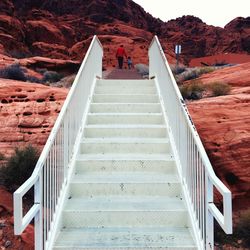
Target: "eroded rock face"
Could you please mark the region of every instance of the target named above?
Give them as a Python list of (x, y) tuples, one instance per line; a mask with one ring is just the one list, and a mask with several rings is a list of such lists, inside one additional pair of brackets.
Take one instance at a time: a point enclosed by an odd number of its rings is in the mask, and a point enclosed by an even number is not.
[(30, 144), (40, 150), (42, 149), (53, 126), (56, 118), (61, 109), (63, 103), (69, 90), (61, 88), (53, 88), (37, 84), (27, 83), (9, 80), (0, 79), (0, 152), (6, 156), (10, 155), (15, 147), (21, 147)]
[[(231, 93), (226, 96), (207, 98), (189, 103), (188, 107), (194, 122), (217, 175), (231, 189), (233, 196), (233, 207), (235, 212), (239, 209), (246, 209), (250, 204), (250, 116), (250, 85), (249, 64), (244, 64), (238, 66), (227, 68), (213, 72), (201, 78), (201, 80), (208, 83), (210, 74), (210, 81), (220, 81), (224, 75), (224, 80), (233, 86)], [(241, 76), (242, 69), (242, 78)]]
[(245, 87), (250, 86), (250, 63), (245, 63), (243, 64), (242, 64), (230, 67), (227, 67), (223, 69), (215, 70), (214, 72), (207, 74), (202, 75), (199, 79), (200, 80), (204, 83), (206, 83), (221, 82), (226, 83), (234, 87)]

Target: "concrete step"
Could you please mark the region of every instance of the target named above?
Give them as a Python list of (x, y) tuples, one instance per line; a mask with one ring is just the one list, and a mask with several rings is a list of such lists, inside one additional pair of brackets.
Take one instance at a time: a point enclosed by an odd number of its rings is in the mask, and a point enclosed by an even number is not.
[(125, 159), (114, 159), (114, 156), (110, 158), (104, 157), (100, 159), (86, 159), (84, 155), (78, 155), (76, 162), (75, 172), (78, 174), (84, 174), (90, 172), (110, 172), (133, 171), (140, 172), (138, 171), (147, 172), (154, 172), (163, 173), (176, 174), (176, 168), (174, 159), (169, 155), (169, 157), (164, 159), (140, 159), (138, 160), (129, 158)]
[(72, 180), (70, 187), (70, 194), (73, 198), (82, 197), (86, 197), (110, 195), (136, 195), (134, 196), (145, 195), (163, 196), (174, 197), (182, 197), (180, 183), (179, 179), (176, 174), (170, 173), (165, 174), (161, 173), (150, 172), (142, 173), (141, 171), (137, 172), (127, 172), (124, 171), (120, 172), (93, 172), (82, 174), (76, 174)]
[(136, 124), (149, 124), (147, 125), (153, 124), (157, 125), (160, 124), (164, 124), (164, 121), (162, 113), (150, 113), (152, 114), (144, 113), (89, 113), (87, 119), (87, 124), (131, 124), (129, 125)]
[(134, 86), (129, 88), (126, 86), (96, 86), (95, 91), (94, 89), (94, 94), (122, 94), (120, 93), (127, 94), (156, 94), (157, 92), (156, 87), (152, 86)]
[(161, 111), (161, 107), (159, 103), (92, 103), (90, 106), (90, 113), (160, 113)]
[(114, 95), (108, 94), (97, 94), (93, 95), (92, 102), (95, 103), (114, 103), (112, 102), (119, 103), (159, 103), (159, 100), (158, 95), (152, 94), (130, 94), (124, 95), (126, 94), (118, 94)]
[(97, 80), (96, 86), (117, 86), (121, 87), (121, 86), (129, 88), (129, 87), (140, 86), (144, 87), (145, 86), (155, 86), (155, 82), (152, 80), (120, 80), (112, 79), (114, 80), (108, 79), (110, 80)]
[(192, 250), (197, 249), (191, 235), (189, 228), (179, 227), (169, 227), (154, 227), (150, 228), (132, 227), (126, 227), (122, 228), (118, 227), (99, 228), (101, 227), (85, 228), (76, 228), (64, 229), (59, 233), (54, 249), (67, 250), (75, 249), (96, 250), (106, 250), (110, 249), (115, 250), (143, 250), (147, 249), (156, 250)]
[(101, 125), (97, 124), (99, 125), (89, 125), (85, 126), (84, 135), (85, 138), (92, 137), (90, 138), (97, 137), (133, 137), (158, 138), (167, 137), (167, 130), (166, 126), (162, 125)]
[(86, 138), (81, 141), (80, 150), (80, 154), (104, 154), (108, 153), (117, 154), (136, 154), (140, 153), (149, 154), (158, 154), (171, 152), (170, 151), (169, 139), (165, 138), (164, 139), (160, 138), (152, 138), (148, 139), (140, 138), (133, 138), (135, 139), (127, 138)]
[(188, 223), (187, 218), (187, 211), (182, 200), (179, 198), (174, 198), (152, 197), (136, 197), (138, 198), (128, 196), (122, 197), (97, 197), (86, 199), (86, 200), (69, 197), (66, 205), (63, 211), (63, 219), (64, 217), (63, 227), (69, 228), (80, 227), (141, 227), (164, 226), (178, 226), (187, 227)]

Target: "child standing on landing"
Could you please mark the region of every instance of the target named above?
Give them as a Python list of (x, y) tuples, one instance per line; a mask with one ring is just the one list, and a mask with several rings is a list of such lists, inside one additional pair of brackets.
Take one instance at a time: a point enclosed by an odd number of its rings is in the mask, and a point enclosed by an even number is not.
[(132, 67), (132, 61), (131, 57), (128, 57), (127, 61), (128, 65), (128, 68), (131, 69)]

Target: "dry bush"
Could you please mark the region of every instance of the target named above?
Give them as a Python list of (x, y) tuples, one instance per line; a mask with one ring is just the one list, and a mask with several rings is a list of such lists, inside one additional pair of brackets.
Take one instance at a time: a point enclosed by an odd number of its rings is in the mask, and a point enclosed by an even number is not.
[(209, 85), (209, 89), (211, 92), (212, 96), (218, 96), (230, 94), (229, 93), (231, 89), (231, 86), (226, 83), (220, 82), (213, 82), (215, 83), (210, 83)]
[(207, 89), (205, 87), (201, 82), (197, 81), (191, 81), (191, 83), (180, 86), (180, 91), (184, 99), (195, 100), (201, 99), (204, 91)]

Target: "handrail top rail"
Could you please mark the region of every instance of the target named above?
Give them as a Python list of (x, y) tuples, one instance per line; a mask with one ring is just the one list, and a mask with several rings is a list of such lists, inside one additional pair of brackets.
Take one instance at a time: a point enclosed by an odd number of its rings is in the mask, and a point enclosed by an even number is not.
[(92, 49), (95, 42), (99, 42), (98, 43), (103, 50), (103, 47), (100, 41), (96, 35), (94, 35), (92, 39), (91, 43), (82, 63), (80, 68), (75, 78), (71, 88), (65, 100), (61, 110), (56, 120), (51, 132), (45, 145), (39, 158), (33, 171), (31, 175), (14, 193), (15, 195), (23, 194), (32, 187), (39, 177), (39, 175), (42, 169), (42, 167), (44, 163), (44, 159), (46, 159), (52, 144), (59, 129), (68, 107), (68, 105), (72, 98), (76, 85), (81, 73), (83, 68), (85, 67), (86, 61), (90, 52)]
[[(231, 193), (229, 189), (226, 186), (216, 175), (214, 171), (210, 161), (207, 155), (203, 145), (194, 125), (191, 121), (191, 117), (189, 114), (185, 104), (184, 103), (183, 97), (181, 96), (180, 91), (176, 89), (177, 87), (178, 86), (174, 86), (175, 91), (178, 97), (179, 97), (179, 101), (183, 109), (185, 114), (188, 121), (188, 124), (194, 137), (195, 142), (201, 154), (201, 157), (205, 165), (206, 169), (207, 172), (211, 180), (218, 190), (223, 193)], [(160, 44), (158, 37), (155, 35), (149, 47), (149, 51), (151, 47), (155, 41), (161, 53), (161, 55), (165, 63), (165, 65), (170, 73), (170, 77), (172, 81), (175, 81), (171, 70), (168, 63), (165, 55)]]

